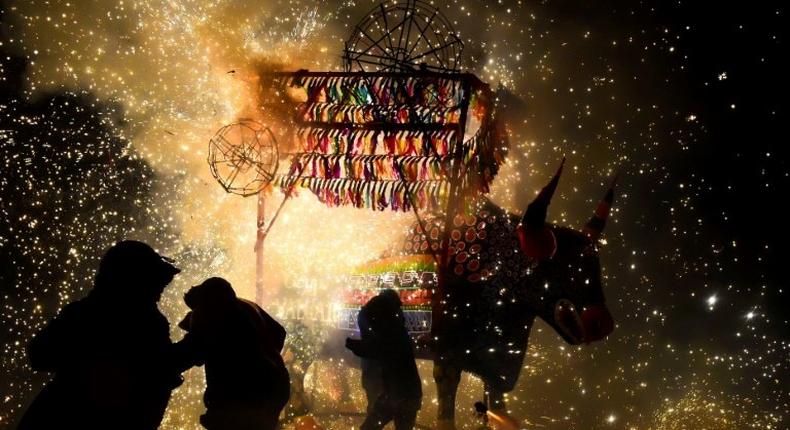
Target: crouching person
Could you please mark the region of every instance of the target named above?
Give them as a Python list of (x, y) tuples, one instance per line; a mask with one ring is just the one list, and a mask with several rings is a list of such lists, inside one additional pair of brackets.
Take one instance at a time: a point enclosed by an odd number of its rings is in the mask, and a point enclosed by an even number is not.
[(200, 419), (201, 424), (209, 430), (222, 429), (241, 430), (245, 429), (272, 430), (277, 428), (279, 416), (288, 400), (290, 392), (289, 376), (280, 353), (286, 336), (285, 329), (257, 305), (249, 301), (237, 298), (230, 284), (222, 278), (209, 278), (201, 284), (190, 289), (185, 295), (185, 301), (191, 311), (179, 326), (188, 332), (179, 345), (193, 357), (195, 365), (205, 365), (206, 381), (207, 385), (204, 400), (207, 411)]
[(364, 332), (361, 340), (347, 338), (346, 345), (353, 353), (367, 360), (375, 361), (381, 369), (381, 391), (368, 409), (368, 414), (360, 429), (365, 430), (381, 429), (389, 422), (394, 420), (395, 430), (411, 430), (414, 426), (417, 413), (421, 406), (421, 383), (415, 361), (412, 342), (405, 327), (400, 301), (392, 290), (385, 290), (366, 304), (361, 311), (365, 318), (365, 324), (360, 327)]

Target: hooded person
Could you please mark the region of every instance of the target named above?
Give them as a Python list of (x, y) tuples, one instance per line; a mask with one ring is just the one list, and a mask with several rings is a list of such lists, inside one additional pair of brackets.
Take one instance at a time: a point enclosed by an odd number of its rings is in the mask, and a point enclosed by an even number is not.
[(183, 383), (180, 373), (188, 367), (169, 338), (169, 323), (156, 306), (162, 292), (180, 270), (145, 243), (127, 240), (119, 242), (109, 249), (100, 262), (93, 288), (85, 298), (66, 305), (56, 318), (35, 335), (28, 348), (30, 363), (33, 370), (54, 373), (53, 377), (34, 400), (19, 423), (19, 430), (64, 428), (97, 429), (156, 429), (160, 424), (173, 389)]
[[(369, 397), (368, 414), (360, 430), (382, 429), (389, 421), (394, 421), (395, 430), (411, 430), (414, 426), (417, 413), (421, 406), (422, 389), (413, 351), (413, 343), (406, 329), (400, 299), (394, 290), (384, 290), (362, 307), (358, 321), (362, 339), (347, 338), (346, 347), (363, 359), (363, 384)], [(375, 397), (369, 388), (374, 388), (378, 393)]]
[(206, 383), (204, 401), (207, 411), (200, 419), (201, 425), (210, 430), (217, 429), (238, 430), (247, 429), (272, 430), (277, 427), (280, 413), (287, 403), (290, 393), (290, 378), (280, 353), (284, 345), (286, 333), (283, 327), (256, 304), (237, 297), (231, 285), (225, 279), (214, 277), (207, 280), (186, 292), (185, 301), (191, 310), (179, 326), (188, 332), (179, 345), (189, 351), (195, 365), (205, 365)]

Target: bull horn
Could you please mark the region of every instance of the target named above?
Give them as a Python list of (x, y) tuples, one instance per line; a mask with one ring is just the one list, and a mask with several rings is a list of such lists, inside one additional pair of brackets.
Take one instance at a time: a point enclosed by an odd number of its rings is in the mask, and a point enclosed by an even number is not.
[(562, 173), (565, 161), (565, 156), (554, 176), (548, 184), (542, 189), (538, 195), (528, 206), (521, 220), (522, 225), (529, 227), (540, 228), (544, 226), (546, 219), (548, 206), (557, 187), (560, 177)]
[(597, 241), (604, 228), (612, 206), (614, 198), (614, 190), (619, 174), (616, 174), (612, 181), (609, 189), (604, 197), (599, 203), (593, 215), (583, 229), (583, 233), (587, 235), (592, 241)]

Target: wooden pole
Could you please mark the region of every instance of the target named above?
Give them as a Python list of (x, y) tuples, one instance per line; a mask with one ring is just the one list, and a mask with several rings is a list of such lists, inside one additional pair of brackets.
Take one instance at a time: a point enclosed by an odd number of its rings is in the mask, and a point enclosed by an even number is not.
[(262, 191), (258, 193), (258, 197), (256, 231), (256, 241), (254, 250), (256, 254), (256, 267), (255, 290), (255, 301), (259, 306), (263, 306), (265, 301), (264, 294), (264, 284), (263, 280), (264, 270), (264, 243), (267, 232), (265, 228), (265, 193)]
[[(283, 190), (284, 196), (280, 204), (277, 208), (268, 225), (266, 225), (265, 218), (265, 192), (261, 191), (258, 195), (257, 222), (257, 236), (255, 248), (256, 256), (256, 302), (262, 307), (266, 297), (263, 286), (264, 262), (264, 242), (269, 232), (273, 226), (285, 204), (292, 195), (296, 180), (294, 180), (287, 188)], [(304, 166), (300, 166), (296, 174), (297, 179), (301, 175)]]

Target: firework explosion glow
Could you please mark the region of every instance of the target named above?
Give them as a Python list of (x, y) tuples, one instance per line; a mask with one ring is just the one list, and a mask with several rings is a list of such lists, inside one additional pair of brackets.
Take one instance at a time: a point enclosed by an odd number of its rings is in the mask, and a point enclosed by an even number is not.
[[(514, 99), (505, 115), (511, 145), (507, 160), (491, 186), (491, 200), (520, 214), (566, 155), (565, 173), (549, 210), (549, 222), (582, 228), (614, 173), (620, 171), (619, 187), (601, 251), (605, 295), (617, 327), (605, 341), (583, 346), (567, 345), (548, 324), (536, 323), (516, 389), (506, 395), (509, 414), (527, 429), (784, 429), (790, 427), (790, 347), (786, 277), (780, 267), (787, 235), (778, 197), (787, 194), (790, 172), (783, 143), (787, 91), (785, 4), (694, 5), (680, 1), (571, 2), (563, 1), (454, 1), (432, 2), (452, 22), (464, 41), (463, 67), (494, 87), (501, 86)], [(225, 193), (207, 168), (208, 142), (218, 129), (241, 118), (261, 119), (259, 84), (262, 73), (280, 70), (341, 71), (343, 45), (357, 22), (378, 2), (291, 0), (0, 0), (0, 156), (0, 428), (11, 428), (49, 377), (29, 368), (25, 349), (32, 336), (64, 306), (89, 291), (100, 256), (114, 242), (127, 238), (145, 241), (177, 261), (183, 271), (168, 288), (159, 306), (171, 322), (173, 340), (185, 334), (174, 325), (188, 311), (181, 298), (188, 288), (213, 275), (228, 278), (240, 296), (255, 299), (256, 198)], [(358, 369), (339, 359), (317, 360), (318, 339), (339, 305), (344, 275), (392, 246), (415, 219), (411, 213), (326, 206), (302, 189), (284, 207), (266, 239), (263, 283), (272, 302), (263, 305), (290, 329), (284, 358), (303, 385), (312, 415), (326, 428), (358, 427), (366, 405)], [(161, 429), (198, 429), (205, 386), (203, 368), (192, 368), (173, 394)], [(464, 373), (458, 395), (456, 421), (459, 428), (477, 428), (473, 404), (482, 397), (483, 383)], [(430, 361), (419, 361), (424, 397), (417, 424), (433, 427), (437, 402)], [(267, 196), (265, 213), (274, 214), (283, 196), (276, 188)], [(302, 404), (288, 405), (286, 429), (305, 411)]]

